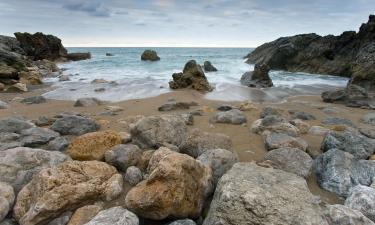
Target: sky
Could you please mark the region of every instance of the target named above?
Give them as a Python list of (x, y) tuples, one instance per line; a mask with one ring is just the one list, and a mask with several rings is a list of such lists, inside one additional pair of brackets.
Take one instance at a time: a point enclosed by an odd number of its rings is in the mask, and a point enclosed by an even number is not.
[(41, 32), (55, 35), (62, 39), (65, 46), (72, 47), (203, 47), (255, 47), (283, 36), (288, 36), (303, 33), (316, 33), (322, 35), (332, 34), (337, 35), (347, 30), (353, 30), (357, 31), (361, 23), (367, 22), (369, 14), (375, 14), (375, 0), (0, 0), (0, 34), (12, 36), (14, 32)]

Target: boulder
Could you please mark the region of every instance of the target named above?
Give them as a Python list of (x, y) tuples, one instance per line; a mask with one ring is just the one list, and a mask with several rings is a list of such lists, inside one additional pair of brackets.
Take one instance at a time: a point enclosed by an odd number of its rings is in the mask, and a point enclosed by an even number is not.
[(123, 172), (127, 171), (127, 168), (132, 166), (136, 166), (141, 159), (142, 155), (142, 151), (138, 146), (131, 144), (124, 144), (126, 145), (121, 144), (121, 145), (114, 146), (114, 147), (105, 152), (105, 161), (111, 165), (115, 166), (117, 169)]
[(106, 56), (114, 56), (114, 54), (110, 53), (106, 53)]
[(220, 104), (217, 108), (217, 110), (222, 111), (229, 111), (235, 108), (231, 105), (223, 104), (221, 106)]
[(307, 123), (300, 119), (296, 119), (289, 121), (289, 123), (296, 127), (300, 132), (302, 134), (307, 134), (309, 131), (311, 127), (310, 124)]
[(219, 180), (233, 165), (239, 161), (237, 154), (224, 149), (212, 149), (204, 152), (196, 159), (206, 166), (207, 166), (211, 167), (213, 174), (213, 178), (215, 187)]
[(100, 125), (95, 122), (94, 120), (80, 116), (72, 115), (63, 115), (63, 117), (58, 119), (52, 124), (51, 129), (61, 134), (62, 135), (81, 135), (87, 133), (96, 131), (100, 129)]
[(169, 84), (170, 88), (173, 89), (189, 88), (194, 89), (200, 91), (212, 91), (213, 89), (210, 85), (200, 65), (196, 63), (195, 59), (191, 61), (187, 62), (184, 68), (182, 73), (175, 73), (172, 75), (173, 81), (170, 81)]
[(282, 225), (328, 225), (323, 215), (323, 211), (314, 197), (310, 192), (304, 179), (294, 174), (271, 168), (260, 167), (253, 163), (236, 163), (220, 180), (216, 189), (208, 214), (202, 225), (222, 224), (229, 225), (229, 224), (244, 225), (252, 224), (263, 225), (277, 224)]
[(329, 132), (324, 138), (321, 147), (322, 151), (326, 152), (331, 149), (339, 149), (346, 152), (350, 153), (357, 159), (366, 159), (374, 153), (375, 147), (374, 143), (364, 136), (356, 132), (346, 131), (342, 133), (334, 132)]
[(19, 140), (22, 144), (23, 146), (28, 147), (37, 147), (45, 144), (61, 135), (56, 132), (46, 128), (34, 127), (21, 131), (21, 135)]
[(21, 103), (30, 104), (39, 104), (47, 102), (46, 98), (42, 96), (32, 96), (34, 97), (29, 97), (22, 100), (21, 99)]
[(10, 86), (5, 90), (8, 92), (27, 92), (28, 90), (28, 89), (26, 85), (26, 84), (21, 83), (17, 83), (15, 84), (14, 84)]
[(306, 151), (308, 146), (307, 142), (301, 138), (296, 138), (283, 133), (271, 133), (266, 136), (265, 140), (265, 144), (266, 148), (268, 151), (281, 148), (296, 148), (302, 151)]
[(269, 75), (270, 68), (268, 65), (264, 64), (256, 64), (255, 67), (254, 71), (250, 72), (246, 72), (246, 73), (242, 75), (241, 80), (240, 79), (241, 84), (250, 87), (263, 88), (272, 87), (273, 83)]
[(120, 135), (116, 132), (107, 130), (109, 131), (101, 131), (89, 133), (83, 135), (78, 137), (72, 141), (68, 148), (66, 152), (72, 159), (85, 161), (90, 160), (103, 160), (105, 153), (113, 147), (122, 143), (122, 139)]
[(293, 173), (306, 179), (310, 175), (313, 162), (312, 158), (308, 154), (304, 152), (299, 149), (293, 148), (280, 148), (271, 151), (266, 154), (264, 158), (265, 161), (269, 162), (272, 167), (278, 169), (288, 172)]
[(0, 79), (18, 79), (18, 72), (16, 68), (9, 66), (5, 64), (0, 63)]
[(42, 74), (38, 71), (22, 71), (18, 73), (19, 78), (19, 82), (26, 85), (38, 85), (43, 83), (42, 79)]
[(99, 99), (95, 98), (81, 98), (79, 99), (75, 102), (74, 107), (84, 107), (97, 106), (102, 104), (102, 103)]
[(132, 166), (131, 166), (126, 169), (125, 177), (124, 177), (126, 182), (127, 181), (130, 185), (134, 186), (136, 185), (143, 180), (142, 172), (141, 171), (138, 167)]
[(160, 59), (160, 57), (158, 56), (156, 51), (152, 50), (146, 50), (142, 53), (141, 58), (141, 60), (146, 61), (159, 61)]
[(155, 150), (147, 150), (143, 152), (140, 159), (138, 160), (137, 167), (141, 169), (141, 171), (145, 171), (146, 173), (149, 164), (150, 158), (151, 160), (153, 153), (154, 155)]
[(187, 135), (187, 128), (185, 122), (183, 118), (179, 116), (169, 115), (163, 115), (159, 116), (151, 116), (140, 119), (134, 126), (131, 130), (132, 140), (134, 144), (138, 145), (141, 149), (151, 148), (156, 149), (167, 144), (171, 144), (176, 146), (180, 146), (185, 139)]
[(115, 168), (105, 163), (96, 161), (78, 162), (80, 161), (68, 161), (56, 167), (44, 169), (34, 176), (30, 182), (19, 192), (14, 209), (14, 216), (21, 225), (33, 225), (42, 224), (52, 220), (58, 217), (65, 212), (74, 210), (85, 205), (90, 204), (100, 199), (107, 200), (111, 200), (118, 196), (122, 191), (122, 176), (118, 174)]
[(195, 128), (188, 132), (188, 134), (186, 138), (180, 147), (180, 152), (188, 155), (194, 158), (196, 158), (206, 151), (214, 149), (225, 149), (232, 152), (233, 146), (232, 140), (226, 135), (218, 133), (213, 133), (205, 132), (201, 130)]
[(232, 109), (232, 110), (221, 112), (216, 113), (211, 119), (212, 122), (217, 123), (225, 123), (238, 125), (246, 123), (247, 121), (246, 115), (241, 111), (237, 109)]
[(8, 183), (12, 185), (16, 193), (25, 185), (30, 181), (33, 176), (43, 169), (56, 166), (70, 159), (68, 156), (59, 152), (47, 151), (40, 149), (33, 149), (25, 147), (18, 147), (16, 148), (0, 151), (0, 182), (4, 182)]
[(210, 61), (205, 61), (203, 67), (205, 72), (214, 72), (218, 71), (216, 67), (214, 67)]
[(205, 200), (211, 193), (213, 188), (212, 179), (212, 172), (210, 168), (204, 165), (187, 155), (174, 152), (165, 148), (161, 148), (154, 153), (151, 159), (148, 167), (149, 177), (130, 190), (126, 197), (126, 204), (127, 208), (142, 217), (157, 220), (161, 220), (168, 217), (177, 218), (196, 218), (200, 216)]
[(264, 118), (268, 116), (275, 116), (275, 118), (283, 118), (285, 112), (282, 109), (273, 107), (264, 107), (262, 110), (261, 115), (260, 113), (260, 118)]
[(92, 205), (87, 205), (77, 209), (72, 216), (67, 224), (68, 225), (82, 225), (87, 223), (97, 215), (103, 208), (102, 204), (94, 204)]
[(69, 60), (73, 61), (77, 61), (91, 59), (91, 54), (90, 52), (87, 52), (83, 53), (70, 53), (66, 55), (66, 58)]
[(10, 210), (12, 209), (15, 198), (15, 194), (12, 186), (7, 183), (3, 182), (0, 182), (0, 222), (4, 219)]
[(284, 118), (272, 115), (269, 115), (261, 119), (254, 121), (251, 127), (251, 131), (254, 133), (259, 134), (264, 134), (262, 133), (266, 131), (268, 132), (283, 133), (293, 137), (297, 137), (300, 136), (300, 130), (296, 127), (290, 123), (285, 120)]
[(330, 131), (330, 129), (320, 126), (312, 126), (309, 130), (309, 134), (317, 136), (323, 136), (327, 135)]
[(374, 225), (375, 223), (374, 223), (360, 212), (356, 210), (354, 210), (346, 206), (337, 204), (338, 205), (331, 205), (327, 206), (327, 209), (326, 214), (330, 225)]
[(346, 206), (352, 209), (360, 211), (360, 212), (368, 218), (373, 221), (375, 221), (375, 189), (371, 187), (360, 185), (358, 185), (351, 189), (349, 194), (346, 200), (345, 201), (345, 206)]
[(137, 216), (135, 214), (128, 210), (120, 206), (116, 206), (118, 207), (113, 207), (99, 212), (91, 221), (85, 224), (86, 225), (139, 225), (139, 220)]
[(48, 150), (57, 151), (64, 151), (69, 146), (70, 142), (64, 137), (58, 137), (48, 143)]
[(0, 119), (0, 132), (20, 133), (24, 130), (34, 127), (36, 126), (32, 123), (20, 117), (5, 117), (7, 118)]

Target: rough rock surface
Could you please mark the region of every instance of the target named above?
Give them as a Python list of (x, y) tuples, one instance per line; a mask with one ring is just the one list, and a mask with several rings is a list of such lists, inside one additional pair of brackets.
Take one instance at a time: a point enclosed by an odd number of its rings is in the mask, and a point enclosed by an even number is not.
[(69, 146), (70, 142), (64, 137), (58, 137), (48, 143), (48, 150), (57, 151), (63, 151)]
[(265, 137), (265, 143), (266, 149), (270, 151), (270, 150), (282, 148), (295, 148), (299, 149), (305, 152), (308, 146), (307, 142), (304, 139), (300, 138), (296, 138), (283, 133), (271, 133)]
[(86, 133), (93, 132), (99, 130), (100, 126), (100, 125), (95, 122), (94, 120), (80, 116), (72, 115), (63, 115), (63, 117), (58, 119), (52, 124), (51, 129), (63, 135), (81, 135)]
[(218, 71), (216, 67), (214, 67), (210, 61), (205, 61), (203, 65), (204, 71), (207, 72), (214, 72)]
[(225, 123), (239, 125), (247, 122), (247, 119), (245, 114), (241, 111), (237, 109), (232, 109), (232, 110), (221, 112), (216, 113), (212, 118), (211, 121), (217, 123)]
[[(360, 107), (364, 108), (375, 109), (375, 100), (372, 94), (363, 87), (353, 84), (349, 84), (348, 86), (343, 89), (328, 91), (323, 92), (321, 96), (324, 102), (333, 103), (339, 103), (344, 104), (349, 107)], [(366, 81), (369, 82), (371, 81)]]
[(195, 60), (190, 60), (192, 61), (187, 62), (184, 68), (182, 73), (175, 73), (172, 75), (173, 81), (168, 82), (171, 89), (190, 88), (200, 91), (212, 91), (213, 88), (210, 85), (201, 67)]
[(149, 177), (130, 190), (126, 197), (126, 204), (129, 209), (138, 215), (150, 219), (161, 220), (168, 217), (179, 218), (195, 218), (199, 217), (205, 200), (211, 193), (213, 188), (212, 179), (212, 169), (204, 165), (187, 155), (174, 152), (165, 148), (161, 148), (154, 153), (151, 159), (148, 167)]
[(4, 182), (8, 183), (13, 186), (16, 193), (26, 184), (30, 181), (33, 175), (37, 173), (44, 168), (47, 168), (59, 165), (63, 162), (69, 160), (69, 157), (59, 152), (47, 151), (40, 149), (33, 149), (25, 147), (18, 147), (16, 148), (0, 151), (0, 182)]
[(247, 72), (241, 76), (241, 84), (250, 87), (262, 88), (271, 87), (273, 86), (273, 82), (269, 76), (270, 67), (268, 65), (264, 64), (256, 64), (255, 67), (254, 71), (250, 72)]
[(131, 185), (134, 186), (136, 185), (143, 180), (142, 174), (141, 170), (137, 167), (133, 166), (131, 166), (127, 168), (124, 179)]
[(375, 113), (369, 113), (365, 115), (362, 118), (362, 122), (366, 124), (373, 125), (375, 125)]
[(188, 109), (192, 106), (196, 106), (199, 105), (195, 102), (170, 102), (165, 104), (164, 104), (158, 108), (158, 111), (166, 111), (181, 110)]
[(360, 212), (356, 210), (350, 209), (349, 207), (342, 205), (337, 205), (331, 205), (327, 206), (327, 212), (326, 212), (328, 219), (330, 225), (375, 225), (371, 220), (366, 217)]
[(72, 216), (69, 221), (67, 225), (82, 225), (87, 223), (88, 222), (100, 212), (103, 208), (102, 204), (96, 204), (92, 205), (87, 205), (77, 209)]
[(146, 50), (142, 53), (141, 58), (141, 60), (148, 61), (159, 61), (160, 59), (160, 57), (158, 56), (156, 51), (152, 50)]
[(4, 219), (10, 210), (12, 209), (15, 198), (15, 194), (12, 186), (7, 183), (3, 182), (0, 182), (0, 222)]
[(19, 141), (21, 142), (23, 146), (28, 147), (37, 147), (41, 145), (47, 144), (50, 141), (60, 136), (58, 133), (47, 128), (34, 127), (22, 131), (20, 137)]
[(143, 151), (137, 146), (132, 144), (124, 144), (126, 145), (121, 144), (121, 145), (114, 146), (114, 147), (105, 152), (105, 161), (110, 164), (114, 166), (119, 170), (124, 172), (128, 170), (126, 169), (131, 166), (136, 166), (141, 159)]
[(66, 152), (72, 159), (79, 160), (103, 160), (105, 153), (113, 147), (122, 143), (122, 139), (120, 135), (116, 132), (107, 130), (109, 131), (103, 131), (88, 133), (78, 137), (72, 141), (68, 148)]
[(101, 101), (96, 98), (81, 98), (79, 99), (75, 102), (74, 107), (84, 107), (97, 106), (101, 104)]
[(16, 117), (8, 117), (6, 118), (0, 119), (0, 132), (20, 133), (22, 132), (22, 130), (28, 129), (36, 126), (32, 123), (22, 118)]
[(268, 115), (270, 116), (266, 116), (262, 119), (261, 119), (254, 121), (251, 127), (251, 131), (257, 134), (261, 134), (266, 131), (278, 133), (284, 133), (290, 136), (294, 137), (298, 137), (300, 134), (300, 130), (296, 127), (281, 117), (272, 115)]
[(139, 225), (139, 220), (137, 216), (133, 213), (126, 209), (120, 206), (118, 206), (101, 211), (89, 222), (84, 225)]
[(34, 176), (29, 184), (28, 184), (19, 192), (14, 209), (14, 216), (21, 225), (33, 225), (42, 224), (58, 217), (64, 212), (74, 210), (80, 207), (94, 202), (101, 199), (106, 200), (111, 200), (118, 196), (122, 191), (122, 176), (118, 174), (115, 168), (105, 163), (96, 161), (78, 162), (80, 161), (68, 161), (56, 167), (44, 169)]
[(360, 212), (368, 218), (373, 221), (375, 221), (375, 189), (371, 187), (360, 185), (358, 185), (351, 189), (349, 194), (346, 200), (345, 201), (345, 205), (352, 209), (360, 211)]
[(47, 102), (47, 100), (42, 96), (32, 96), (34, 97), (29, 97), (22, 100), (21, 99), (21, 103), (32, 104), (39, 104)]
[(91, 53), (89, 52), (84, 52), (82, 53), (68, 53), (66, 56), (66, 57), (68, 60), (77, 61), (91, 59)]
[(185, 220), (178, 220), (168, 224), (169, 225), (196, 225), (196, 224), (193, 220), (187, 219), (183, 219)]
[(275, 224), (282, 225), (329, 225), (322, 214), (322, 210), (309, 190), (304, 179), (296, 175), (271, 168), (260, 167), (252, 163), (236, 163), (220, 180), (216, 189), (210, 209), (203, 225), (210, 225), (214, 224), (229, 225), (233, 224), (240, 225), (246, 225), (250, 224), (265, 225)]
[(356, 128), (356, 126), (351, 120), (343, 118), (333, 117), (329, 117), (325, 119), (321, 122), (326, 125), (334, 125), (332, 126), (338, 125), (342, 125), (351, 127)]

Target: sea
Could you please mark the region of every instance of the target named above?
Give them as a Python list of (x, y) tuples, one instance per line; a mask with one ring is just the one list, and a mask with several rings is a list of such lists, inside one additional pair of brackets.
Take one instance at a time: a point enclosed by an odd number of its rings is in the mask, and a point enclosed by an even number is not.
[[(219, 71), (206, 73), (207, 79), (215, 87), (212, 92), (205, 94), (205, 98), (212, 100), (229, 101), (283, 102), (287, 97), (301, 95), (319, 95), (322, 91), (344, 87), (348, 80), (347, 78), (320, 74), (314, 74), (277, 71), (271, 71), (270, 76), (274, 84), (273, 88), (255, 89), (240, 85), (240, 79), (243, 73), (253, 70), (254, 66), (246, 63), (244, 57), (254, 49), (248, 48), (153, 48), (162, 60), (155, 62), (141, 61), (140, 57), (143, 51), (151, 48), (68, 48), (68, 52), (91, 52), (92, 59), (59, 64), (59, 67), (64, 69), (64, 74), (71, 76), (69, 81), (59, 83), (58, 78), (49, 78), (45, 80), (53, 85), (53, 90), (44, 94), (46, 98), (62, 100), (74, 100), (84, 97), (95, 97), (101, 100), (115, 102), (133, 99), (139, 99), (157, 96), (174, 90), (169, 89), (168, 83), (172, 78), (172, 73), (181, 72), (186, 62), (193, 59), (202, 65), (204, 61), (210, 61)], [(95, 84), (91, 83), (95, 79), (105, 79), (111, 83)], [(106, 56), (106, 52), (111, 54), (114, 56)], [(103, 90), (98, 93), (98, 89)]]

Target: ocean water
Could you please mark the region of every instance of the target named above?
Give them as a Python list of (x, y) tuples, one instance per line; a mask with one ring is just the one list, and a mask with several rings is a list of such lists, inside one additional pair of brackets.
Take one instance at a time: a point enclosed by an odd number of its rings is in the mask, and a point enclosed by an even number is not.
[[(52, 82), (54, 90), (45, 94), (47, 98), (63, 100), (75, 100), (82, 97), (96, 97), (102, 100), (115, 102), (132, 99), (138, 99), (156, 96), (170, 91), (168, 84), (173, 73), (181, 71), (188, 60), (194, 59), (201, 64), (208, 59), (220, 71), (216, 72), (206, 73), (209, 82), (215, 87), (214, 91), (205, 95), (206, 99), (229, 101), (243, 101), (247, 100), (279, 102), (289, 96), (298, 95), (307, 95), (320, 94), (323, 90), (346, 86), (347, 78), (325, 75), (318, 75), (302, 73), (292, 73), (280, 71), (271, 71), (270, 75), (276, 87), (264, 89), (253, 89), (240, 85), (240, 79), (243, 73), (252, 70), (254, 66), (245, 63), (243, 57), (253, 50), (248, 48), (153, 48), (162, 59), (157, 62), (140, 61), (140, 57), (145, 48), (68, 48), (68, 52), (91, 52), (93, 59), (61, 64), (60, 67), (65, 69), (64, 74), (70, 75), (70, 82), (58, 82), (58, 78), (50, 78), (46, 81)], [(118, 84), (91, 84), (93, 79), (104, 79), (108, 81), (114, 81)], [(105, 88), (105, 92), (94, 92), (99, 88)], [(115, 55), (106, 57), (106, 52)]]

